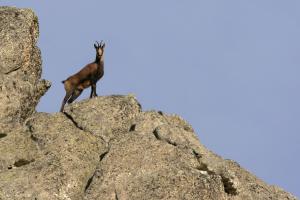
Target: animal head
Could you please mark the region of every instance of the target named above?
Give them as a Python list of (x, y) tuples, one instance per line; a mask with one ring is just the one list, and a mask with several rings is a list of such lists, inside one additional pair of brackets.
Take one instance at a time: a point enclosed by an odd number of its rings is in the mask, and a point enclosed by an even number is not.
[(97, 57), (102, 57), (102, 56), (104, 53), (105, 44), (102, 40), (99, 45), (98, 41), (96, 41), (96, 44), (95, 42), (94, 47), (96, 50)]

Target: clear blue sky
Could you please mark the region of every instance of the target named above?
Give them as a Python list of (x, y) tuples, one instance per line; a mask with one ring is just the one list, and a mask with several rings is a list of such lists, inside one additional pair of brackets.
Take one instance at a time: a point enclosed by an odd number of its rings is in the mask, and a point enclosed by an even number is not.
[[(54, 112), (58, 111), (64, 94), (64, 90), (61, 81), (77, 71), (83, 66), (94, 59), (95, 53), (93, 46), (94, 41), (103, 39), (106, 43), (105, 76), (97, 85), (98, 95), (135, 93), (145, 110), (156, 109), (181, 115), (193, 125), (200, 139), (207, 147), (225, 158), (234, 159), (247, 169), (270, 184), (278, 185), (300, 197), (300, 160), (300, 70), (300, 0), (294, 0), (246, 0), (208, 1), (196, 0), (184, 1), (164, 0), (142, 1), (138, 0), (116, 1), (102, 1), (94, 0), (84, 1), (58, 0), (44, 1), (26, 0), (28, 1), (2, 0), (0, 5), (14, 5), (18, 7), (31, 7), (39, 17), (40, 28), (39, 46), (42, 50), (43, 62), (43, 78), (52, 81), (52, 87), (44, 97), (38, 107), (38, 111)], [(80, 98), (88, 98), (89, 88)]]

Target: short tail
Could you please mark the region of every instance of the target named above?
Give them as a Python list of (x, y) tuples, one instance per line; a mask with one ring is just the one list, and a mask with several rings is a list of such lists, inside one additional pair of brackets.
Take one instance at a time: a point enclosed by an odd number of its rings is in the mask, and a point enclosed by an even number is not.
[(64, 85), (65, 81), (65, 80), (63, 80), (62, 82)]

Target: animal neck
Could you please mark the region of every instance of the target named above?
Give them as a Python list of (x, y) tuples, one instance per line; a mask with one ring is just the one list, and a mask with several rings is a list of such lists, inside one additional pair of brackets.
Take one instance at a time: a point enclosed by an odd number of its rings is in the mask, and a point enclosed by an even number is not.
[(96, 55), (95, 62), (94, 60), (95, 63), (100, 64), (104, 62), (104, 55), (100, 56)]

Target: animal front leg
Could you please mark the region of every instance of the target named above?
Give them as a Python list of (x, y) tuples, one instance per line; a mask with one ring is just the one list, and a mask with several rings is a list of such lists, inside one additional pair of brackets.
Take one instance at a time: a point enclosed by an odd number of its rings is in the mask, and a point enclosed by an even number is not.
[(94, 97), (98, 96), (96, 92), (96, 83), (91, 85), (93, 86), (92, 87), (91, 96)]
[(93, 97), (94, 89), (93, 85), (92, 84), (91, 89), (90, 98), (92, 98)]

